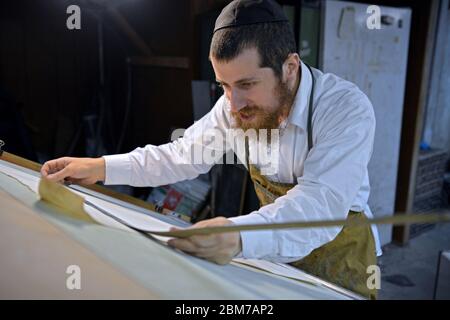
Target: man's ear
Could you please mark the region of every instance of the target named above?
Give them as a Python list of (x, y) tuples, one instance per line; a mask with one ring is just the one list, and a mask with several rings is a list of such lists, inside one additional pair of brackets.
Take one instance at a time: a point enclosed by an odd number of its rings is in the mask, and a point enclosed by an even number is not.
[(287, 81), (295, 78), (298, 72), (300, 64), (300, 58), (298, 54), (296, 53), (290, 53), (287, 58), (283, 64), (283, 81)]

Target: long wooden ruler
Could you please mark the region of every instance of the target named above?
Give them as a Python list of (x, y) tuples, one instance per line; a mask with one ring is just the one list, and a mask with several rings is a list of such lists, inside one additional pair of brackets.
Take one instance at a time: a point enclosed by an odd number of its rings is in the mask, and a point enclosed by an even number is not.
[(399, 225), (403, 225), (415, 223), (439, 223), (450, 222), (450, 214), (443, 213), (439, 214), (404, 214), (385, 217), (360, 220), (356, 221), (343, 219), (331, 220), (299, 221), (295, 221), (283, 223), (257, 224), (245, 225), (233, 225), (214, 227), (194, 228), (182, 229), (174, 231), (160, 232), (162, 231), (142, 230), (155, 235), (171, 237), (184, 238), (196, 235), (207, 235), (221, 233), (247, 231), (271, 230), (284, 229), (303, 229), (308, 228), (331, 227), (341, 226), (356, 227), (360, 227), (372, 225), (386, 224)]
[[(122, 219), (115, 217), (113, 213), (100, 209), (101, 212), (132, 229), (144, 233), (168, 237), (184, 238), (196, 235), (207, 235), (221, 233), (247, 231), (312, 228), (345, 226), (352, 227), (358, 227), (383, 224), (402, 225), (417, 223), (441, 223), (450, 222), (450, 214), (445, 213), (423, 214), (401, 214), (385, 217), (360, 220), (355, 221), (343, 219), (333, 220), (301, 221), (295, 221), (283, 223), (258, 224), (246, 225), (231, 225), (214, 227), (194, 228), (179, 229), (172, 231), (162, 231), (137, 228)], [(71, 191), (63, 185), (49, 181), (45, 179), (41, 179), (39, 186), (39, 192), (41, 199), (50, 203), (58, 207), (66, 214), (74, 218), (83, 220), (89, 222), (95, 222), (83, 208), (83, 202), (98, 209), (95, 205), (85, 202), (84, 198)]]

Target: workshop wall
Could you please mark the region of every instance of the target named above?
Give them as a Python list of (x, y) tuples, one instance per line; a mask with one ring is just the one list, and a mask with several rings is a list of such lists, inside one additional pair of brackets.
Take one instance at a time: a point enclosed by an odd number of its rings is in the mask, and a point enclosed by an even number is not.
[[(39, 152), (51, 155), (61, 155), (71, 139), (80, 116), (80, 110), (88, 104), (97, 75), (95, 48), (95, 33), (84, 32), (69, 32), (65, 26), (65, 7), (57, 1), (2, 1), (0, 5), (0, 89), (17, 104), (24, 121), (34, 148)], [(93, 21), (87, 16), (84, 21), (85, 31), (95, 26)]]
[[(195, 15), (212, 7), (223, 5), (224, 1), (195, 0), (191, 1), (140, 0), (126, 1), (72, 1), (48, 0), (44, 1), (19, 0), (0, 2), (0, 97), (8, 97), (8, 107), (17, 109), (23, 119), (29, 141), (41, 162), (47, 159), (64, 155), (85, 156), (93, 152), (104, 153), (125, 152), (148, 143), (157, 144), (168, 142), (172, 127), (188, 127), (192, 122), (191, 82), (194, 78), (196, 64), (194, 38)], [(138, 66), (131, 67), (131, 99), (130, 114), (123, 145), (117, 149), (123, 125), (127, 101), (128, 73), (126, 59), (130, 56), (143, 56), (139, 50), (122, 31), (99, 3), (114, 6), (149, 47), (154, 55), (184, 57), (189, 60), (189, 68)], [(72, 4), (79, 5), (81, 10), (81, 30), (70, 30), (66, 27), (67, 7)], [(105, 81), (104, 89), (99, 84), (99, 46), (98, 25), (100, 18), (103, 23), (103, 42)], [(92, 132), (98, 124), (102, 95), (104, 100), (105, 110), (101, 134), (103, 142), (95, 151), (92, 147), (98, 137)], [(20, 155), (26, 155), (29, 159), (30, 150), (14, 150)]]

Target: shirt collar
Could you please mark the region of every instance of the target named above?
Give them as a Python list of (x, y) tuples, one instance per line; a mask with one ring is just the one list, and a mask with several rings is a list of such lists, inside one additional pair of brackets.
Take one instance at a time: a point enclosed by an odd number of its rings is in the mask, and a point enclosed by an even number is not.
[(290, 113), (288, 117), (288, 123), (291, 123), (307, 131), (308, 109), (312, 84), (312, 76), (307, 66), (301, 61), (301, 78), (300, 82)]

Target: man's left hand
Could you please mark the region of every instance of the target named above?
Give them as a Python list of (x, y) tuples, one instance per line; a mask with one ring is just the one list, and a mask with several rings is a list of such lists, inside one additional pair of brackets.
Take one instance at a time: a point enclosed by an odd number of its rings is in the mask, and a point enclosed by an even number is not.
[[(232, 258), (238, 254), (242, 249), (241, 238), (239, 232), (230, 232), (228, 233), (222, 233), (207, 235), (196, 235), (186, 238), (175, 238), (168, 241), (168, 245), (195, 256), (220, 264), (226, 264), (230, 262)], [(211, 219), (200, 221), (189, 228), (197, 228), (223, 226), (233, 224), (231, 221), (223, 217), (219, 217)], [(177, 230), (176, 228), (171, 228), (171, 232)]]

